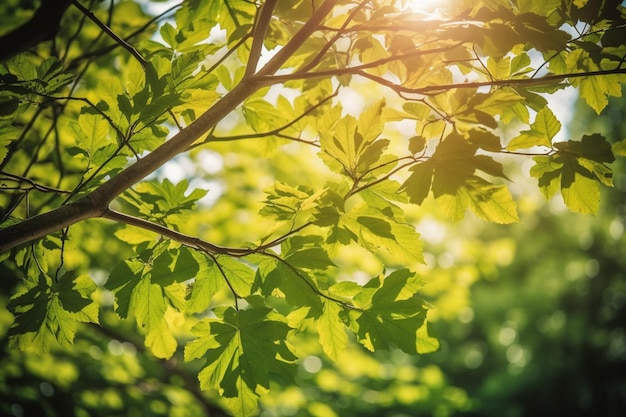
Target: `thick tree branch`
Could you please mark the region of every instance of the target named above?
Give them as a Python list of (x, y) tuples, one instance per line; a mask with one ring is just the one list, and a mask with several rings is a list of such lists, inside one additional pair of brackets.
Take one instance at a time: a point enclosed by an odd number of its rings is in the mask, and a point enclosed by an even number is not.
[[(185, 150), (257, 90), (265, 85), (256, 75), (246, 77), (232, 90), (191, 124), (151, 153), (141, 159), (86, 196), (74, 202), (0, 230), (0, 253), (27, 242), (60, 230), (82, 220), (102, 216), (107, 212), (109, 203), (121, 193)], [(317, 28), (334, 6), (338, 0), (326, 0), (294, 36), (258, 73), (264, 76), (271, 75), (281, 67), (284, 63)]]
[(325, 0), (319, 7), (311, 17), (293, 37), (285, 46), (276, 53), (262, 69), (257, 72), (258, 76), (268, 76), (274, 74), (296, 51), (318, 28), (320, 24), (335, 6), (338, 0)]
[(263, 45), (265, 38), (273, 13), (276, 2), (276, 0), (267, 0), (260, 8), (253, 31), (253, 40), (251, 49), (245, 72), (246, 75), (252, 75), (256, 70), (260, 57), (261, 57)]
[(350, 13), (348, 17), (337, 32), (320, 50), (314, 58), (310, 60), (307, 64), (299, 69), (299, 73), (300, 72), (308, 71), (316, 66), (322, 59), (330, 47), (334, 44), (340, 39), (344, 32), (343, 32), (353, 20), (355, 16), (368, 2), (368, 0), (365, 0), (356, 6)]

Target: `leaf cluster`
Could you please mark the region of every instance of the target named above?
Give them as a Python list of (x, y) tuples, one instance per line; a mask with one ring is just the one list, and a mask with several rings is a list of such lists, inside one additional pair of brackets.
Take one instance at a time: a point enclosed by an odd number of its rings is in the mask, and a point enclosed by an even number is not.
[[(609, 96), (620, 96), (624, 75), (623, 8), (620, 2), (503, 1), (475, 2), (464, 0), (425, 19), (401, 6), (404, 2), (366, 1), (187, 1), (155, 19), (126, 2), (87, 15), (94, 24), (67, 18), (58, 37), (65, 53), (37, 45), (35, 54), (19, 54), (3, 63), (0, 73), (0, 172), (3, 232), (9, 248), (25, 241), (24, 228), (34, 238), (60, 231), (57, 236), (1, 256), (21, 268), (27, 277), (9, 305), (15, 319), (10, 331), (14, 344), (47, 350), (55, 343), (69, 348), (81, 322), (98, 323), (98, 305), (91, 297), (96, 291), (112, 296), (117, 316), (134, 320), (149, 350), (158, 358), (171, 358), (183, 342), (185, 361), (205, 360), (199, 375), (201, 388), (217, 391), (237, 415), (250, 415), (274, 381), (293, 378), (298, 353), (289, 341), (315, 330), (325, 355), (339, 361), (351, 337), (370, 351), (397, 348), (407, 353), (429, 353), (440, 347), (427, 322), (428, 304), (420, 293), (422, 282), (415, 271), (424, 260), (422, 238), (405, 213), (421, 209), (430, 198), (452, 222), (460, 222), (469, 210), (480, 219), (505, 225), (521, 220), (504, 161), (531, 156), (535, 163), (529, 172), (547, 199), (559, 193), (572, 211), (594, 214), (599, 211), (599, 185), (612, 186), (612, 162), (624, 153), (625, 144), (596, 133), (574, 140), (560, 140), (563, 125), (547, 105), (547, 95), (572, 86), (597, 114), (606, 108)], [(96, 216), (117, 222), (116, 235), (133, 255), (122, 257), (104, 273), (108, 278), (100, 288), (87, 276), (89, 250), (72, 240), (72, 233), (86, 233), (82, 221)], [(205, 148), (222, 164), (216, 201), (208, 202), (200, 167)], [(350, 253), (376, 260), (376, 270), (358, 283), (351, 274), (362, 271), (350, 261)], [(190, 163), (185, 166), (172, 157), (188, 150)], [(57, 267), (55, 275), (43, 262), (50, 258)], [(70, 248), (83, 256), (65, 257)], [(173, 171), (182, 179), (166, 178)]]

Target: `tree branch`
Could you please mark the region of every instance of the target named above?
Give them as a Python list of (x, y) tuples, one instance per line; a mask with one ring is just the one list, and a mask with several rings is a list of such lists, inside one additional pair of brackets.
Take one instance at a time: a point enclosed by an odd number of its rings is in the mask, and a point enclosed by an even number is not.
[(617, 68), (610, 70), (606, 70), (592, 71), (580, 73), (553, 74), (535, 78), (527, 78), (496, 80), (489, 81), (449, 84), (428, 86), (420, 88), (412, 88), (393, 83), (382, 78), (360, 71), (356, 74), (380, 83), (392, 89), (398, 93), (428, 95), (432, 95), (453, 89), (464, 89), (468, 88), (473, 89), (481, 87), (498, 86), (537, 86), (554, 85), (554, 82), (564, 81), (570, 78), (576, 78), (602, 76), (622, 74), (626, 74), (626, 68)]
[(554, 81), (563, 81), (569, 78), (577, 78), (601, 76), (626, 74), (626, 68), (617, 68), (609, 70), (602, 70), (577, 73), (556, 74), (548, 75), (536, 78), (527, 78), (505, 79), (487, 81), (447, 84), (427, 86), (419, 88), (406, 87), (388, 80), (382, 77), (373, 75), (363, 71), (359, 68), (369, 68), (370, 64), (364, 64), (363, 66), (305, 73), (297, 73), (282, 75), (270, 75), (261, 77), (261, 81), (266, 85), (295, 80), (302, 79), (322, 78), (334, 76), (357, 75), (369, 79), (393, 90), (397, 93), (429, 95), (433, 95), (453, 89), (464, 89), (469, 88), (473, 89), (481, 87), (492, 86), (512, 86), (516, 85), (525, 86), (535, 86), (554, 85)]
[[(108, 210), (109, 203), (121, 193), (185, 150), (251, 95), (264, 85), (256, 74), (242, 78), (241, 82), (186, 128), (182, 130), (162, 145), (87, 195), (73, 202), (0, 230), (0, 253), (22, 244), (62, 229), (82, 220), (103, 216)], [(318, 27), (325, 17), (334, 7), (338, 0), (326, 0), (294, 36), (259, 72), (262, 76), (272, 75), (283, 64)]]
[(257, 72), (258, 76), (268, 76), (274, 74), (290, 56), (294, 54), (299, 47), (317, 30), (319, 25), (334, 7), (338, 0), (325, 0), (314, 13), (311, 17), (283, 48), (280, 49), (268, 62), (262, 69)]
[(245, 71), (245, 75), (251, 75), (255, 72), (262, 53), (263, 44), (273, 13), (276, 2), (276, 0), (267, 0), (260, 8), (255, 25), (253, 29), (253, 41), (249, 57)]
[(316, 66), (322, 59), (325, 54), (332, 45), (340, 39), (348, 25), (353, 20), (355, 16), (368, 2), (368, 0), (365, 0), (356, 6), (350, 13), (348, 17), (337, 31), (337, 33), (324, 45), (313, 59), (312, 59), (305, 65), (298, 70), (298, 72), (303, 72), (308, 71)]
[(295, 118), (281, 126), (269, 131), (263, 132), (259, 132), (221, 137), (217, 137), (210, 135), (202, 141), (194, 143), (189, 149), (192, 149), (206, 144), (212, 142), (223, 142), (247, 139), (256, 139), (271, 136), (276, 136), (308, 144), (313, 144), (313, 142), (297, 138), (288, 137), (280, 132), (287, 129), (338, 95), (339, 90), (335, 90), (332, 94), (324, 98), (317, 103), (307, 109)]
[(73, 5), (76, 7), (91, 20), (98, 26), (110, 37), (117, 43), (125, 49), (134, 57), (139, 61), (141, 65), (145, 68), (147, 64), (146, 60), (143, 57), (137, 50), (116, 34), (104, 23), (99, 20), (91, 11), (86, 8), (76, 0), (73, 0)]
[(178, 232), (156, 223), (116, 211), (108, 208), (100, 217), (120, 223), (138, 227), (147, 230), (151, 231), (193, 248), (212, 254), (221, 254), (233, 256), (240, 256), (251, 253), (251, 249), (228, 248), (212, 244), (201, 239)]
[(62, 194), (69, 194), (70, 191), (56, 188), (40, 184), (28, 178), (19, 175), (13, 174), (0, 170), (0, 176), (4, 176), (9, 177), (10, 181), (17, 182), (19, 184), (17, 188), (22, 188), (20, 183), (25, 182), (31, 185), (29, 189), (35, 189), (42, 192), (48, 192)]

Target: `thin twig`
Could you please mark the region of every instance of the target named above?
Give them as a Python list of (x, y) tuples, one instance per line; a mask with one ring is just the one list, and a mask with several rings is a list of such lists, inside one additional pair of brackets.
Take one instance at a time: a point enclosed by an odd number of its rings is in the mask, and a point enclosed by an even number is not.
[(121, 223), (141, 228), (145, 230), (151, 231), (193, 248), (201, 250), (209, 254), (220, 254), (234, 256), (244, 256), (253, 252), (249, 249), (245, 249), (222, 247), (182, 233), (175, 231), (156, 223), (113, 210), (109, 208), (100, 217)]
[(289, 137), (285, 135), (281, 135), (282, 131), (287, 129), (337, 96), (339, 91), (338, 89), (330, 95), (324, 98), (312, 106), (308, 108), (295, 118), (287, 123), (279, 127), (269, 131), (263, 132), (259, 132), (248, 134), (235, 135), (223, 137), (216, 137), (211, 133), (202, 141), (192, 144), (188, 149), (192, 149), (210, 142), (223, 142), (247, 139), (256, 139), (271, 136), (278, 136), (287, 139), (313, 145), (312, 142), (297, 138)]
[(0, 171), (0, 175), (3, 175), (10, 178), (14, 181), (19, 182), (26, 182), (30, 184), (32, 189), (35, 189), (42, 192), (50, 192), (64, 194), (69, 194), (70, 191), (60, 189), (39, 184), (32, 180), (28, 178), (18, 175), (9, 173), (4, 171)]
[(108, 35), (131, 54), (131, 55), (137, 59), (144, 68), (147, 66), (147, 62), (140, 53), (123, 39), (116, 34), (104, 23), (99, 20), (91, 11), (86, 8), (76, 0), (74, 0), (73, 3), (78, 9), (88, 17), (97, 25)]
[(263, 255), (267, 256), (274, 259), (283, 264), (293, 272), (299, 278), (317, 295), (323, 298), (336, 303), (348, 309), (357, 310), (361, 311), (362, 309), (355, 306), (342, 300), (340, 300), (329, 295), (325, 294), (319, 289), (311, 282), (302, 275), (301, 271), (297, 269), (284, 259), (277, 255), (272, 253), (264, 252), (263, 251)]

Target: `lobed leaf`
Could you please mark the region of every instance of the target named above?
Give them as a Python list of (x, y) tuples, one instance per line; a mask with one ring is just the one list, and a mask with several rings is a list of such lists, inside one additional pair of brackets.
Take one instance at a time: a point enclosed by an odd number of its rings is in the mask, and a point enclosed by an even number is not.
[(519, 149), (526, 149), (535, 146), (542, 146), (551, 147), (553, 138), (561, 130), (561, 125), (549, 108), (545, 107), (537, 113), (535, 120), (528, 130), (522, 131), (517, 137), (513, 138), (507, 146), (508, 151), (513, 151)]
[(347, 344), (348, 339), (344, 323), (341, 318), (343, 311), (341, 306), (334, 301), (324, 299), (322, 313), (316, 322), (319, 336), (319, 340), (325, 354), (331, 359), (337, 361), (344, 351)]
[(293, 375), (294, 370), (293, 362), (296, 358), (285, 342), (290, 327), (282, 319), (267, 308), (252, 307), (238, 311), (230, 307), (217, 311), (219, 319), (204, 319), (193, 327), (192, 331), (197, 338), (185, 346), (185, 361), (204, 356), (208, 364), (200, 371), (199, 378), (202, 389), (213, 388), (219, 390), (222, 395), (232, 399), (228, 402), (237, 416), (248, 416), (256, 407), (258, 396), (269, 388), (271, 374)]
[(77, 322), (98, 323), (98, 307), (89, 296), (95, 290), (95, 285), (89, 277), (82, 276), (75, 278), (74, 272), (67, 272), (54, 284), (50, 278), (40, 274), (36, 284), (23, 293), (12, 297), (7, 307), (17, 317), (8, 332), (11, 344), (15, 344), (22, 350), (33, 349), (43, 353), (49, 351), (52, 346), (57, 344), (65, 348), (71, 348), (77, 329)]

